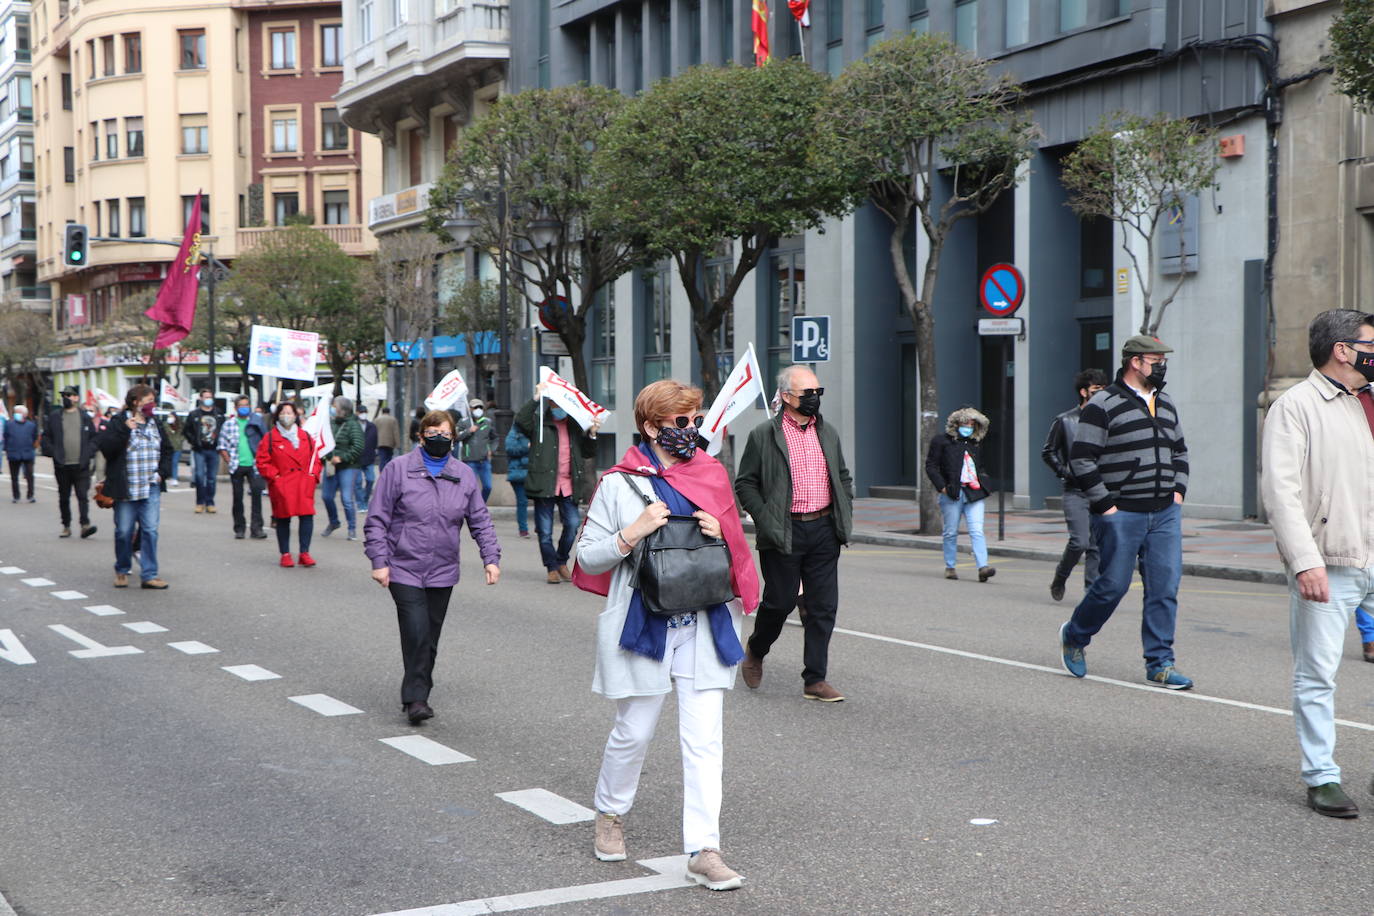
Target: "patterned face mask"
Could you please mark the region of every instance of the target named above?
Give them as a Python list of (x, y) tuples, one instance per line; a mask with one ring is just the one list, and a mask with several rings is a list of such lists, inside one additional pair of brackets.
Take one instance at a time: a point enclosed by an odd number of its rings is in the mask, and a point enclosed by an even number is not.
[(684, 429), (666, 426), (660, 428), (655, 442), (667, 453), (682, 460), (692, 459), (698, 447), (699, 439), (698, 429), (694, 426), (689, 426)]

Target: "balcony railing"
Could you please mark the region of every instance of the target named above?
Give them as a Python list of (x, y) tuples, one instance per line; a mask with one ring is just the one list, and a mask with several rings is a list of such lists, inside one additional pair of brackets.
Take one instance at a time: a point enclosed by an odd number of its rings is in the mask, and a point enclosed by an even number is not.
[(467, 41), (504, 43), (509, 42), (508, 11), (508, 0), (456, 0), (452, 9), (437, 16), (438, 32), (438, 50)]
[[(360, 255), (368, 252), (369, 236), (362, 225), (316, 225), (312, 227), (322, 232), (336, 243), (347, 253), (353, 255)], [(257, 246), (265, 234), (278, 231), (278, 227), (239, 228), (236, 236), (239, 254), (247, 253)]]

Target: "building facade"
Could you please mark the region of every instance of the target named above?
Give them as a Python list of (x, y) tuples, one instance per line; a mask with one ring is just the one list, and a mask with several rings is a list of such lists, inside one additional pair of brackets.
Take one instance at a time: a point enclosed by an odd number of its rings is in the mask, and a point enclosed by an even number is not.
[[(1188, 512), (1234, 518), (1256, 514), (1256, 400), (1265, 384), (1268, 293), (1266, 274), (1271, 236), (1269, 171), (1274, 130), (1265, 77), (1275, 58), (1265, 0), (812, 0), (810, 29), (800, 29), (783, 4), (772, 1), (770, 25), (773, 55), (803, 54), (814, 66), (835, 74), (878, 41), (910, 30), (943, 32), (1024, 83), (1041, 136), (1023, 181), (980, 218), (963, 221), (946, 246), (935, 305), (941, 404), (916, 403), (915, 340), (888, 262), (889, 223), (869, 206), (804, 237), (779, 240), (737, 297), (725, 354), (750, 342), (771, 368), (791, 361), (790, 319), (797, 314), (831, 316), (830, 360), (815, 366), (827, 391), (824, 411), (840, 429), (860, 495), (912, 492), (924, 459), (916, 421), (922, 410), (945, 414), (971, 403), (989, 413), (994, 429), (985, 451), (996, 477), (1014, 488), (1016, 505), (1040, 508), (1059, 486), (1038, 455), (1053, 416), (1074, 403), (1073, 374), (1087, 365), (1116, 371), (1120, 345), (1142, 322), (1140, 287), (1113, 223), (1076, 217), (1059, 178), (1063, 159), (1103, 117), (1120, 110), (1190, 117), (1216, 127), (1230, 141), (1213, 189), (1190, 203), (1181, 219), (1189, 251), (1186, 281), (1158, 331), (1175, 349), (1169, 383), (1190, 439), (1194, 483)], [(753, 62), (748, 0), (536, 0), (513, 12), (512, 89), (589, 80), (633, 93), (693, 63)], [(670, 331), (691, 326), (688, 302), (672, 273), (638, 271), (614, 283), (613, 309), (598, 310), (587, 356), (610, 386), (601, 397), (628, 406), (639, 386), (666, 373), (684, 379), (696, 375), (692, 336)], [(984, 269), (998, 262), (1015, 263), (1028, 278), (1021, 311), (1027, 328), (1006, 357), (1004, 339), (978, 337), (978, 281)], [(914, 224), (908, 234), (918, 266), (927, 248)], [(631, 426), (622, 410), (611, 433), (628, 441)], [(1176, 266), (1153, 265), (1159, 287)], [(1010, 461), (998, 461), (1006, 435)]]
[(32, 81), (30, 8), (28, 2), (2, 2), (0, 6), (0, 289), (8, 302), (46, 313), (49, 307), (48, 288), (37, 283), (36, 260), (36, 205), (33, 86)]

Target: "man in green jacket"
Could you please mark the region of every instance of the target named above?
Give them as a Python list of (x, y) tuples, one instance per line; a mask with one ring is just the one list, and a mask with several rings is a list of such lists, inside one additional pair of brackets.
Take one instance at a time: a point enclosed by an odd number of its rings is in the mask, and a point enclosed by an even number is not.
[[(526, 403), (515, 416), (515, 424), (530, 440), (529, 466), (525, 486), (527, 495), (534, 500), (536, 531), (548, 584), (559, 584), (572, 578), (567, 565), (580, 521), (578, 502), (589, 498), (592, 481), (585, 473), (585, 460), (596, 456), (596, 425), (586, 434), (576, 422), (570, 422), (566, 412), (551, 402), (545, 405), (541, 437), (538, 410), (543, 385), (536, 387), (536, 398)], [(562, 520), (562, 532), (556, 549), (552, 541), (553, 516), (556, 508)]]
[(783, 409), (774, 418), (755, 427), (744, 448), (734, 488), (740, 503), (753, 519), (765, 588), (741, 670), (746, 686), (757, 689), (763, 676), (763, 660), (797, 602), (799, 586), (805, 589), (803, 697), (824, 702), (839, 702), (845, 697), (827, 682), (828, 650), (838, 603), (838, 557), (851, 534), (853, 487), (837, 434), (818, 413), (823, 389), (814, 373), (803, 365), (784, 368), (777, 379)]
[(327, 458), (330, 465), (322, 486), (322, 497), (330, 520), (321, 536), (328, 537), (339, 528), (338, 512), (334, 499), (336, 492), (341, 496), (348, 529), (347, 540), (357, 540), (355, 492), (361, 469), (360, 461), (364, 443), (363, 431), (354, 413), (353, 403), (349, 398), (341, 396), (334, 399), (330, 408), (331, 426), (336, 446)]

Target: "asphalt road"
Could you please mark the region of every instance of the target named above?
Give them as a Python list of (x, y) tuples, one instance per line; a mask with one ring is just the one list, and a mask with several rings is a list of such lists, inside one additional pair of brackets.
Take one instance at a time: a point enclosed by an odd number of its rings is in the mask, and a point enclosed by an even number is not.
[[(1075, 682), (1058, 668), (1055, 631), (1070, 609), (1049, 600), (1047, 563), (1006, 561), (992, 582), (944, 581), (937, 552), (856, 546), (842, 557), (841, 631), (832, 644), (831, 679), (850, 699), (830, 706), (801, 700), (800, 630), (789, 627), (768, 660), (763, 687), (727, 696), (727, 767), (723, 837), (727, 861), (748, 878), (743, 890), (719, 895), (680, 882), (681, 862), (636, 864), (680, 854), (680, 772), (670, 700), (626, 831), (632, 861), (605, 865), (592, 857), (590, 823), (554, 824), (496, 795), (537, 788), (588, 807), (612, 706), (590, 692), (596, 597), (543, 582), (535, 545), (498, 520), (506, 555), (498, 587), (481, 586), (476, 551), (468, 549), (436, 670), (435, 720), (414, 729), (399, 715), (399, 647), (390, 599), (370, 582), (360, 543), (316, 538), (317, 570), (277, 569), (274, 541), (232, 540), (228, 511), (196, 517), (186, 488), (165, 496), (160, 555), (170, 591), (112, 590), (111, 514), (93, 540), (58, 540), (54, 493), (42, 488), (38, 505), (0, 503), (0, 892), (20, 916), (203, 914), (379, 914), (414, 909), (452, 916), (544, 902), (538, 913), (577, 914), (1370, 913), (1367, 851), (1374, 837), (1374, 665), (1363, 664), (1352, 627), (1337, 709), (1347, 787), (1370, 815), (1350, 822), (1321, 818), (1304, 807), (1291, 717), (1286, 595), (1278, 588), (1185, 579), (1177, 645), (1180, 669), (1198, 681), (1185, 695), (1144, 685), (1137, 630), (1138, 591), (1088, 651), (1089, 679)], [(417, 734), (472, 760), (433, 766), (381, 741)], [(327, 717), (288, 699), (321, 693), (361, 711)], [(247, 664), (280, 676), (248, 681), (223, 669)], [(138, 633), (125, 626), (145, 621), (167, 629)]]

